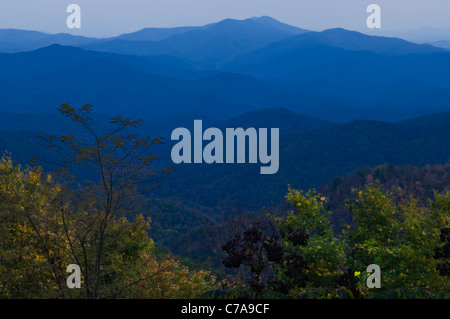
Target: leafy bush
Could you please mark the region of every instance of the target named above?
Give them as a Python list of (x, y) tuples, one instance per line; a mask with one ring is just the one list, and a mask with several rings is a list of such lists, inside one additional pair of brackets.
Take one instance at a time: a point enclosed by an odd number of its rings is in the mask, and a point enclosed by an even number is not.
[[(353, 197), (348, 199), (348, 206), (353, 215), (353, 226), (348, 225), (338, 236), (334, 234), (329, 222), (329, 217), (332, 213), (326, 211), (326, 198), (312, 190), (306, 193), (290, 188), (287, 198), (293, 209), (286, 217), (271, 218), (270, 224), (272, 228), (271, 233), (276, 235), (262, 236), (261, 226), (254, 226), (245, 232), (242, 240), (238, 235), (223, 247), (228, 256), (224, 263), (227, 267), (238, 268), (250, 267), (250, 272), (255, 275), (245, 280), (250, 283), (245, 291), (247, 295), (255, 297), (271, 295), (281, 297), (304, 298), (438, 298), (449, 297), (448, 260), (448, 239), (447, 232), (450, 219), (450, 193), (435, 194), (435, 198), (431, 205), (423, 205), (419, 200), (405, 194), (400, 199), (397, 194), (390, 194), (383, 191), (380, 185), (370, 183), (355, 191)], [(367, 288), (366, 281), (369, 275), (366, 271), (367, 265), (376, 264), (381, 267), (382, 288)], [(259, 243), (260, 250), (254, 249), (249, 243), (248, 234), (252, 234), (251, 244)], [(266, 278), (262, 281), (261, 273), (267, 273)], [(442, 247), (438, 247), (441, 241), (445, 243)], [(260, 285), (255, 285), (255, 278)], [(241, 241), (245, 245), (237, 245)]]

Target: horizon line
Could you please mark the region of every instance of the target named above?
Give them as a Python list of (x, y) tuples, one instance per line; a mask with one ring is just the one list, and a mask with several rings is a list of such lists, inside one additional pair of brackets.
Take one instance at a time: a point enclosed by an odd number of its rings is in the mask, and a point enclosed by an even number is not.
[(80, 29), (73, 29), (67, 32), (52, 32), (35, 29), (25, 29), (10, 27), (12, 28), (0, 28), (0, 30), (11, 30), (18, 31), (35, 32), (50, 35), (69, 35), (79, 37), (98, 39), (111, 39), (119, 37), (123, 35), (131, 34), (145, 30), (154, 29), (165, 29), (188, 28), (200, 28), (205, 27), (229, 20), (238, 21), (243, 21), (255, 19), (269, 18), (282, 24), (312, 32), (320, 32), (335, 29), (342, 29), (368, 35), (374, 35), (374, 31), (380, 33), (379, 36), (394, 37), (400, 37), (399, 33), (412, 32), (414, 31), (427, 29), (432, 30), (444, 30), (450, 32), (450, 28), (438, 28), (426, 26), (422, 26), (414, 29), (400, 30), (388, 30), (384, 31), (383, 29), (373, 30), (369, 29), (367, 33), (360, 30), (352, 29), (348, 29), (341, 26), (335, 26), (316, 30), (314, 29), (309, 29), (299, 26), (287, 23), (267, 15), (263, 15), (261, 16), (254, 16), (242, 19), (232, 18), (226, 18), (213, 22), (200, 25), (182, 25), (166, 27), (154, 27), (150, 26), (141, 28), (134, 31), (128, 31), (109, 36), (95, 36), (80, 34), (79, 35)]

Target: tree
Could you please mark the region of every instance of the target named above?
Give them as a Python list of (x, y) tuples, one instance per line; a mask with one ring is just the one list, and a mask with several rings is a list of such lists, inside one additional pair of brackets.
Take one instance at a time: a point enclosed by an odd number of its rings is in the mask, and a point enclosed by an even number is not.
[(437, 268), (437, 261), (433, 258), (435, 249), (439, 243), (440, 229), (450, 223), (450, 217), (448, 207), (444, 207), (444, 203), (448, 202), (449, 194), (435, 194), (435, 199), (431, 205), (425, 206), (418, 204), (419, 200), (405, 194), (399, 199), (394, 195), (383, 192), (378, 184), (369, 184), (356, 192), (356, 198), (349, 202), (349, 208), (354, 216), (354, 227), (344, 235), (349, 259), (345, 262), (353, 269), (362, 272), (370, 264), (378, 264), (382, 270), (383, 282), (381, 290), (367, 290), (363, 284), (361, 287), (363, 294), (379, 296), (402, 297), (434, 297), (443, 292), (448, 285), (448, 279), (440, 277)]
[(292, 208), (291, 212), (285, 217), (278, 217), (264, 223), (256, 223), (245, 231), (228, 242), (222, 248), (229, 254), (224, 261), (225, 267), (236, 268), (247, 265), (253, 275), (249, 279), (250, 288), (255, 292), (255, 296), (268, 296), (280, 294), (291, 296), (297, 296), (305, 291), (306, 286), (318, 287), (332, 283), (343, 257), (342, 247), (338, 239), (333, 233), (325, 209), (325, 199), (312, 190), (305, 194), (300, 191), (289, 188), (289, 192), (286, 197)]
[[(334, 234), (328, 219), (331, 212), (326, 211), (326, 199), (313, 189), (305, 193), (290, 188), (287, 198), (293, 209), (285, 216), (272, 219), (273, 227), (272, 236), (265, 236), (261, 228), (252, 227), (230, 241), (223, 247), (229, 254), (224, 263), (229, 267), (252, 266), (251, 271), (256, 275), (269, 271), (273, 278), (260, 288), (254, 296), (267, 295), (272, 289), (285, 296), (297, 298), (440, 298), (449, 296), (449, 282), (446, 273), (448, 265), (448, 228), (450, 221), (450, 192), (435, 193), (435, 199), (428, 205), (401, 190), (389, 193), (382, 190), (379, 184), (368, 183), (362, 188), (356, 190), (354, 196), (348, 199), (348, 207), (353, 216), (353, 224), (346, 227), (341, 234)], [(382, 284), (380, 289), (371, 289), (366, 286), (367, 275), (366, 268), (372, 264), (378, 264), (381, 269)], [(265, 248), (257, 251), (247, 241), (250, 233), (253, 245)], [(256, 263), (260, 268), (253, 267), (256, 261), (265, 261)], [(256, 286), (249, 285), (254, 291)]]
[[(168, 175), (170, 167), (163, 167), (160, 171), (151, 164), (159, 158), (150, 151), (153, 146), (162, 142), (160, 137), (153, 139), (146, 137), (141, 138), (130, 130), (138, 128), (141, 124), (142, 120), (128, 120), (119, 115), (110, 119), (111, 129), (101, 134), (94, 128), (94, 120), (91, 115), (92, 105), (86, 104), (78, 110), (66, 103), (60, 106), (59, 111), (62, 115), (70, 118), (83, 129), (86, 137), (76, 137), (72, 134), (57, 137), (53, 136), (46, 138), (50, 146), (65, 157), (64, 172), (68, 171), (71, 166), (75, 165), (89, 172), (89, 177), (81, 181), (77, 180), (77, 184), (72, 183), (71, 189), (75, 189), (80, 197), (71, 203), (77, 206), (78, 211), (90, 212), (91, 218), (83, 227), (77, 224), (78, 241), (84, 247), (88, 244), (94, 248), (92, 256), (87, 256), (84, 248), (82, 256), (74, 256), (79, 263), (85, 276), (87, 295), (92, 298), (97, 298), (103, 296), (100, 287), (106, 275), (102, 269), (102, 264), (106, 262), (105, 241), (109, 235), (108, 233), (115, 219), (125, 216), (132, 216), (140, 210), (140, 196), (143, 192), (147, 192), (157, 186), (161, 178)], [(65, 217), (65, 206), (62, 201), (59, 209), (63, 218)], [(57, 145), (58, 140), (69, 153), (62, 151), (61, 145)], [(85, 242), (89, 238), (90, 242)]]
[[(215, 286), (215, 278), (208, 272), (192, 271), (170, 256), (158, 257), (154, 251), (155, 244), (148, 234), (150, 220), (143, 216), (142, 198), (144, 194), (158, 185), (160, 179), (168, 174), (171, 169), (164, 167), (158, 170), (151, 164), (158, 158), (149, 151), (152, 146), (161, 143), (161, 139), (140, 138), (129, 131), (137, 128), (142, 122), (126, 120), (120, 116), (110, 119), (111, 129), (100, 135), (93, 127), (94, 122), (90, 115), (92, 107), (86, 104), (79, 111), (64, 103), (59, 110), (62, 115), (69, 117), (84, 130), (85, 134), (77, 137), (70, 135), (46, 138), (47, 142), (65, 159), (63, 168), (49, 175), (39, 166), (25, 167), (14, 164), (8, 153), (0, 161), (0, 285), (0, 298), (92, 298), (157, 297), (152, 289), (166, 282), (170, 284), (168, 296), (175, 297), (197, 296)], [(77, 264), (81, 267), (82, 289), (69, 289), (66, 284), (68, 264)], [(70, 174), (75, 168), (89, 174)]]
[[(98, 228), (102, 225), (103, 215), (74, 210), (78, 207), (73, 205), (73, 201), (65, 201), (70, 198), (68, 190), (63, 191), (61, 186), (56, 183), (38, 167), (22, 169), (19, 165), (14, 165), (9, 155), (5, 155), (0, 162), (0, 203), (1, 207), (0, 242), (2, 249), (0, 255), (0, 296), (7, 298), (70, 298), (79, 297), (92, 298), (92, 282), (86, 269), (93, 269), (97, 261), (96, 257), (98, 237)], [(102, 281), (97, 288), (99, 298), (126, 296), (132, 283), (136, 284), (145, 278), (143, 274), (149, 272), (147, 265), (152, 258), (153, 242), (148, 236), (149, 221), (140, 215), (130, 221), (124, 217), (110, 220), (104, 234), (105, 238), (104, 243), (101, 270)], [(83, 289), (69, 290), (66, 285), (66, 267), (73, 262), (83, 267)]]

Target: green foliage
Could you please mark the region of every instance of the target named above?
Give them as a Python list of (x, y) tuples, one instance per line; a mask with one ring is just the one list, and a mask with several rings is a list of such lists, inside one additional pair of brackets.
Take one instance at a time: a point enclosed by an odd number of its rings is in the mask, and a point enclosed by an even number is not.
[[(435, 199), (430, 208), (419, 205), (414, 198), (406, 198), (396, 204), (391, 196), (382, 192), (378, 185), (368, 184), (365, 188), (358, 191), (356, 198), (349, 203), (349, 209), (354, 215), (355, 228), (345, 233), (344, 239), (347, 244), (348, 255), (352, 257), (347, 260), (347, 264), (352, 264), (352, 268), (361, 271), (370, 264), (377, 264), (382, 268), (383, 284), (381, 290), (390, 291), (403, 291), (423, 289), (435, 296), (448, 286), (448, 278), (439, 275), (437, 268), (437, 261), (433, 258), (435, 249), (439, 243), (440, 229), (449, 225), (450, 219), (450, 212), (445, 204), (448, 200), (450, 194), (436, 194)], [(367, 290), (363, 292), (369, 294), (374, 293)], [(379, 297), (380, 292), (376, 292)]]
[[(39, 168), (22, 168), (18, 165), (14, 165), (9, 155), (4, 155), (0, 162), (0, 287), (0, 298), (89, 298), (93, 296), (94, 282), (92, 276), (96, 268), (97, 252), (99, 234), (98, 227), (103, 221), (102, 214), (85, 211), (76, 211), (67, 198), (75, 197)], [(208, 271), (191, 271), (179, 261), (169, 257), (159, 255), (154, 252), (154, 241), (147, 235), (151, 221), (138, 214), (133, 220), (124, 217), (111, 219), (105, 231), (99, 284), (96, 288), (97, 298), (124, 298), (128, 297), (155, 298), (161, 297), (180, 298), (195, 297), (215, 287), (215, 280)], [(79, 264), (82, 271), (82, 289), (68, 289), (66, 285), (66, 269), (69, 264)], [(160, 296), (151, 288), (163, 285), (168, 285)]]
[[(36, 166), (23, 169), (13, 163), (8, 153), (0, 162), (0, 298), (127, 298), (131, 297), (150, 298), (162, 297), (178, 298), (195, 297), (215, 287), (215, 279), (206, 271), (192, 271), (178, 261), (168, 256), (162, 258), (154, 252), (154, 242), (149, 236), (150, 220), (139, 213), (141, 208), (140, 197), (143, 192), (155, 187), (161, 177), (166, 176), (170, 169), (164, 167), (160, 172), (151, 164), (158, 158), (150, 152), (150, 147), (160, 143), (160, 139), (139, 138), (130, 131), (140, 125), (140, 120), (131, 121), (118, 116), (109, 121), (113, 128), (102, 135), (95, 131), (90, 114), (92, 107), (86, 104), (79, 111), (65, 103), (60, 109), (61, 114), (70, 118), (85, 131), (90, 140), (72, 135), (48, 138), (47, 142), (56, 150), (67, 150), (60, 155), (70, 155), (62, 169), (52, 176)], [(66, 284), (68, 264), (77, 264), (81, 267), (82, 289), (69, 289)], [(75, 180), (68, 170), (75, 164), (92, 173), (88, 180)], [(165, 293), (155, 295), (152, 287), (166, 286)]]
[[(282, 247), (283, 257), (276, 263), (276, 267), (268, 268), (269, 263), (259, 272), (270, 271), (274, 277), (265, 286), (265, 291), (259, 295), (301, 298), (449, 298), (449, 278), (443, 270), (447, 262), (444, 248), (439, 247), (441, 241), (446, 242), (447, 229), (450, 222), (450, 192), (436, 193), (431, 205), (424, 205), (413, 197), (400, 192), (392, 193), (383, 192), (380, 185), (370, 183), (355, 191), (354, 197), (348, 199), (348, 206), (353, 215), (353, 226), (348, 225), (339, 235), (335, 235), (329, 223), (330, 212), (326, 211), (326, 199), (312, 190), (305, 193), (289, 188), (287, 198), (292, 206), (292, 211), (285, 217), (274, 218), (275, 232), (280, 234), (275, 241)], [(366, 282), (369, 276), (365, 269), (372, 264), (378, 264), (381, 269), (381, 288), (368, 288)], [(248, 290), (256, 289), (250, 283), (242, 292), (248, 294)], [(227, 243), (227, 251), (234, 252)], [(291, 267), (297, 261), (295, 271)], [(231, 265), (240, 268), (241, 263)], [(234, 257), (230, 252), (228, 258)]]
[(217, 288), (216, 283), (216, 278), (208, 271), (201, 270), (197, 271), (191, 270), (177, 259), (166, 259), (161, 261), (155, 260), (147, 265), (149, 272), (147, 278), (141, 281), (137, 293), (137, 297), (143, 298), (162, 299), (184, 298), (182, 299), (199, 298), (204, 294)]
[(292, 233), (299, 229), (305, 230), (309, 237), (307, 245), (301, 246), (295, 245), (288, 239), (284, 244), (290, 253), (294, 253), (303, 256), (308, 264), (308, 269), (305, 271), (309, 278), (308, 282), (315, 286), (325, 286), (331, 283), (343, 259), (343, 248), (339, 240), (334, 234), (329, 222), (329, 216), (331, 213), (326, 211), (325, 204), (326, 199), (315, 192), (315, 190), (311, 190), (304, 194), (300, 191), (289, 188), (287, 199), (292, 205), (294, 209), (286, 218), (281, 221), (281, 229), (285, 232)]
[[(61, 170), (51, 175), (38, 166), (24, 168), (14, 164), (9, 153), (0, 160), (0, 298), (196, 298), (200, 297), (301, 298), (449, 298), (448, 259), (450, 212), (450, 192), (445, 190), (448, 185), (448, 165), (424, 168), (397, 168), (388, 165), (368, 171), (359, 171), (353, 176), (358, 182), (336, 179), (322, 196), (313, 189), (305, 192), (290, 188), (286, 197), (289, 213), (251, 224), (248, 219), (239, 220), (227, 231), (226, 227), (213, 229), (219, 235), (211, 236), (211, 229), (203, 229), (205, 222), (216, 228), (217, 216), (202, 206), (188, 206), (177, 199), (170, 202), (144, 199), (148, 191), (159, 185), (160, 179), (169, 173), (170, 168), (159, 168), (153, 163), (159, 158), (150, 151), (152, 147), (161, 143), (161, 139), (140, 138), (132, 131), (140, 125), (140, 120), (127, 120), (120, 116), (110, 119), (110, 129), (101, 134), (94, 129), (90, 104), (78, 110), (65, 103), (60, 109), (61, 114), (73, 120), (86, 133), (81, 136), (68, 135), (46, 138), (54, 150), (66, 150), (60, 155), (69, 156)], [(227, 255), (223, 265), (236, 269), (236, 278), (218, 283), (213, 275), (196, 264), (192, 267), (158, 249), (149, 234), (151, 220), (147, 216), (160, 217), (164, 215), (166, 219), (160, 219), (155, 233), (174, 246), (193, 247), (180, 234), (190, 231), (191, 236), (208, 248), (206, 240), (222, 241), (225, 236), (230, 240), (222, 247)], [(80, 264), (82, 276), (82, 289), (69, 290), (66, 285), (68, 264)], [(381, 266), (382, 286), (378, 289), (369, 289), (366, 284), (368, 276), (366, 269), (370, 263)], [(342, 223), (342, 210), (331, 214), (330, 207), (348, 197), (347, 208), (353, 218), (347, 227), (332, 227), (334, 222)], [(181, 219), (185, 225), (172, 231), (171, 236), (164, 236), (165, 231), (186, 213), (192, 217)], [(74, 167), (89, 172), (88, 179), (76, 179), (68, 173)], [(144, 210), (149, 203), (158, 208), (152, 215)], [(352, 191), (350, 184), (362, 186)], [(429, 193), (434, 185), (439, 192)], [(372, 181), (381, 179), (383, 184)]]
[[(50, 179), (43, 178), (42, 172), (37, 168), (27, 168), (23, 170), (18, 166), (14, 166), (10, 157), (7, 153), (0, 161), (0, 262), (0, 296), (5, 297), (34, 297), (51, 295), (50, 291), (60, 284), (60, 272), (59, 265), (49, 261), (55, 261), (53, 245), (56, 241), (50, 228), (44, 234), (40, 231), (44, 222), (48, 217), (46, 213), (48, 206), (48, 201), (52, 199), (57, 189), (51, 184)], [(41, 286), (36, 285), (36, 282), (42, 282)], [(34, 218), (38, 212), (40, 218)], [(49, 278), (53, 279), (50, 283)]]
[(444, 192), (449, 189), (450, 171), (450, 163), (439, 165), (427, 165), (423, 167), (418, 167), (409, 165), (405, 166), (394, 166), (390, 164), (383, 165), (372, 168), (364, 168), (356, 170), (355, 172), (344, 177), (335, 177), (333, 181), (322, 186), (317, 190), (327, 198), (327, 208), (333, 211), (333, 215), (330, 217), (335, 231), (339, 231), (345, 228), (345, 224), (352, 224), (352, 214), (350, 214), (346, 203), (347, 198), (353, 194), (355, 189), (364, 187), (365, 184), (378, 181), (380, 187), (385, 193), (397, 193), (398, 200), (413, 193), (418, 205), (427, 206), (431, 200), (435, 200), (435, 192)]

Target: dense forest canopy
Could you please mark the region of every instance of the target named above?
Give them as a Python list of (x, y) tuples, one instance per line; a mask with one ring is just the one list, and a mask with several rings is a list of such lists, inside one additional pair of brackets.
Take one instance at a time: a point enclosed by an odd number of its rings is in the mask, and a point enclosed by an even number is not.
[[(389, 165), (361, 170), (345, 178), (338, 178), (318, 191), (312, 189), (306, 192), (289, 187), (286, 205), (266, 209), (267, 214), (248, 215), (236, 224), (212, 219), (202, 226), (210, 229), (193, 230), (208, 248), (208, 239), (218, 245), (224, 268), (212, 268), (174, 256), (159, 247), (151, 237), (152, 221), (149, 217), (146, 195), (163, 180), (170, 177), (170, 167), (159, 169), (152, 164), (159, 159), (151, 152), (160, 142), (159, 138), (140, 137), (130, 132), (142, 122), (117, 116), (109, 119), (110, 130), (101, 134), (97, 132), (90, 116), (93, 107), (86, 105), (78, 110), (65, 103), (59, 110), (62, 115), (68, 117), (89, 134), (79, 137), (72, 135), (43, 137), (52, 148), (65, 156), (70, 155), (59, 170), (47, 172), (34, 162), (24, 167), (14, 162), (7, 152), (0, 162), (1, 247), (0, 288), (2, 298), (196, 298), (200, 297), (353, 298), (443, 298), (449, 295), (448, 233), (450, 218), (450, 194), (448, 188), (448, 165), (423, 167), (396, 167)], [(365, 285), (369, 274), (364, 270), (373, 263), (382, 268), (383, 284), (380, 289), (370, 289)], [(72, 264), (80, 265), (82, 275), (82, 289), (69, 289), (66, 284), (67, 267)], [(90, 179), (80, 178), (69, 171), (74, 166), (86, 167), (92, 174)], [(214, 232), (220, 233), (221, 238), (201, 237)], [(333, 228), (344, 220), (349, 222)]]

